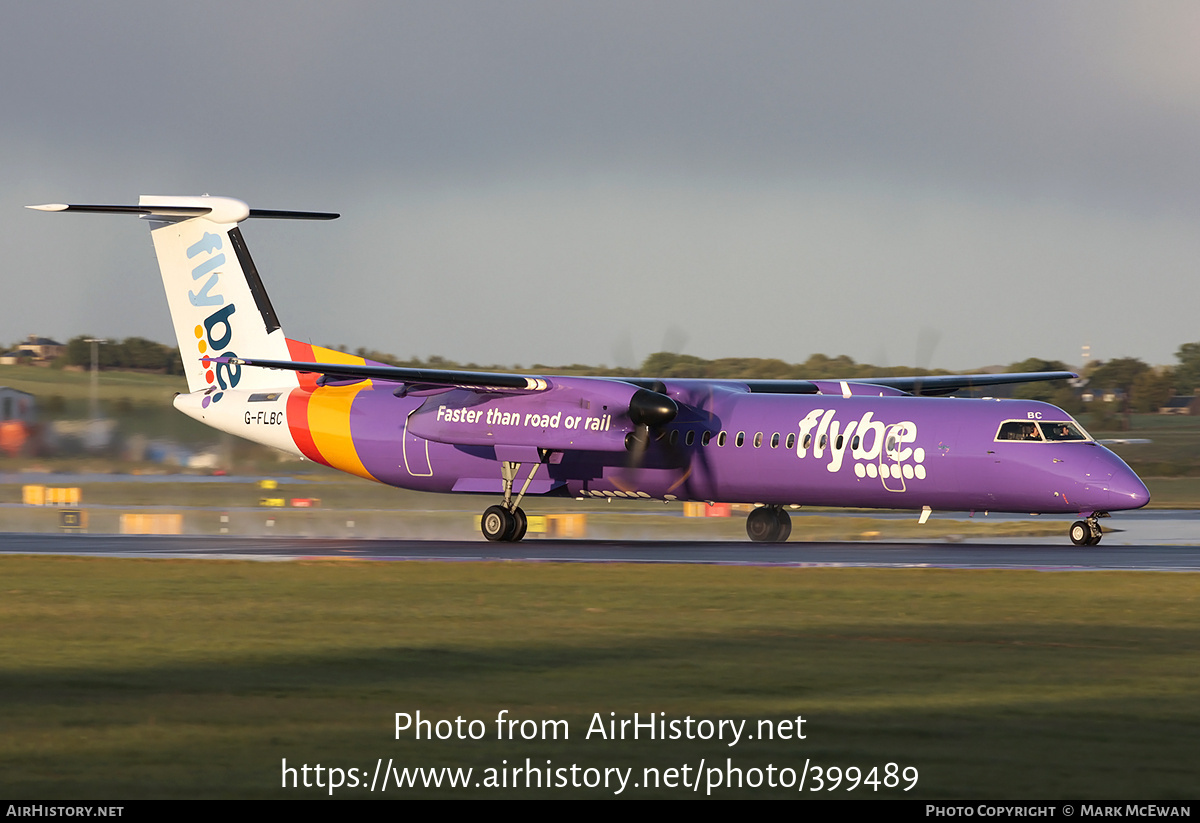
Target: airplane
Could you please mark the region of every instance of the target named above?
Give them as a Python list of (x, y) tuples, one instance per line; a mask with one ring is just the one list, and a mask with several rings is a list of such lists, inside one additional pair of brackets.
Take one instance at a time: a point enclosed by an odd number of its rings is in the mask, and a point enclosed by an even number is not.
[(134, 214), (148, 222), (188, 382), (188, 392), (175, 396), (174, 407), (209, 426), (364, 478), (407, 489), (500, 496), (481, 516), (481, 532), (488, 541), (520, 541), (529, 526), (521, 504), (526, 496), (753, 503), (745, 528), (752, 542), (783, 542), (791, 534), (790, 506), (917, 510), (923, 524), (934, 510), (1076, 515), (1067, 533), (1075, 545), (1097, 545), (1103, 532), (1098, 519), (1148, 504), (1148, 488), (1119, 457), (1095, 441), (1069, 414), (1047, 403), (1028, 400), (946, 397), (962, 389), (1076, 377), (1070, 372), (803, 380), (667, 379), (516, 374), (395, 367), (286, 337), (239, 227), (248, 218), (330, 220), (339, 214), (253, 209), (238, 199), (207, 196), (141, 196), (136, 206), (50, 204), (30, 207), (41, 211)]

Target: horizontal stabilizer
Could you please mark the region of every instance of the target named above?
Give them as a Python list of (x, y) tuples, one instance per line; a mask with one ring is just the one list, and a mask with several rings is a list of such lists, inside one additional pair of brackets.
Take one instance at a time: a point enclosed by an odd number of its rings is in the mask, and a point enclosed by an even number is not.
[(221, 223), (230, 218), (229, 222), (237, 222), (248, 217), (257, 218), (305, 220), (331, 220), (340, 217), (337, 213), (259, 209), (248, 208), (245, 204), (230, 198), (184, 197), (144, 197), (139, 205), (109, 205), (47, 204), (26, 206), (31, 209), (52, 212), (62, 212), (130, 214), (176, 218), (188, 218), (208, 215), (217, 212)]

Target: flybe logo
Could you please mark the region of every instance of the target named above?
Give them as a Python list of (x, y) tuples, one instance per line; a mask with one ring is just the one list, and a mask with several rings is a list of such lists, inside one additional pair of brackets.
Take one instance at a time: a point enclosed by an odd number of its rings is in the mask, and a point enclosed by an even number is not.
[(873, 419), (874, 412), (868, 412), (844, 425), (836, 417), (835, 410), (813, 409), (800, 421), (796, 452), (798, 458), (805, 459), (810, 455), (817, 460), (828, 459), (827, 470), (836, 473), (843, 468), (848, 452), (857, 477), (881, 478), (885, 488), (891, 491), (905, 491), (905, 480), (922, 480), (926, 478), (925, 449), (913, 446), (917, 437), (917, 426), (912, 420), (888, 424)]
[(226, 263), (225, 253), (221, 252), (223, 241), (220, 235), (205, 232), (201, 239), (187, 248), (187, 258), (197, 261), (191, 273), (193, 280), (199, 287), (198, 291), (189, 290), (188, 295), (191, 305), (205, 310), (210, 307), (217, 307), (193, 329), (210, 392), (201, 401), (203, 408), (223, 398), (223, 390), (236, 386), (240, 380), (241, 366), (227, 363), (213, 363), (212, 357), (237, 357), (236, 353), (229, 349), (234, 334), (229, 318), (237, 311), (233, 302), (226, 305), (223, 295), (218, 292), (221, 273), (218, 269)]

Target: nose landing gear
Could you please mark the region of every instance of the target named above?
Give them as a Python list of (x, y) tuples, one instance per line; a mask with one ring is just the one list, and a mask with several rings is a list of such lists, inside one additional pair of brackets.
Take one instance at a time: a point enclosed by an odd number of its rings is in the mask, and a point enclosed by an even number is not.
[(1077, 521), (1072, 524), (1069, 531), (1070, 538), (1073, 544), (1079, 546), (1093, 546), (1099, 544), (1103, 535), (1103, 531), (1096, 518), (1109, 516), (1108, 512), (1099, 512), (1083, 520)]

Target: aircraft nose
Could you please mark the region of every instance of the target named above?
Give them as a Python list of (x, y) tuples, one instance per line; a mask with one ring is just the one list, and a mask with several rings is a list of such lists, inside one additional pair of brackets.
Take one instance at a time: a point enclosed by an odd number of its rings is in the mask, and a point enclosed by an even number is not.
[(1112, 474), (1105, 484), (1108, 492), (1110, 509), (1134, 509), (1143, 507), (1149, 502), (1150, 496), (1148, 489), (1139, 477), (1116, 455), (1110, 455)]

